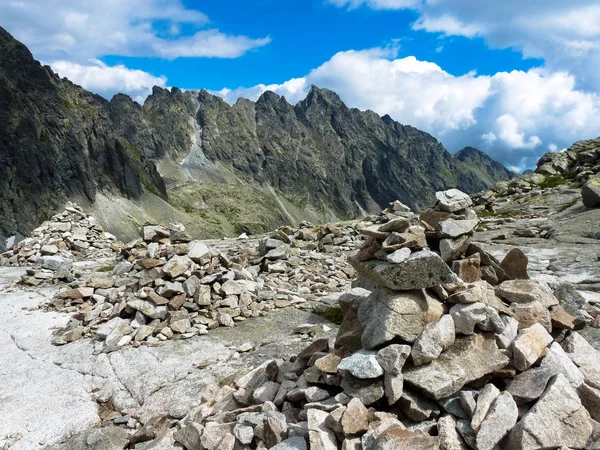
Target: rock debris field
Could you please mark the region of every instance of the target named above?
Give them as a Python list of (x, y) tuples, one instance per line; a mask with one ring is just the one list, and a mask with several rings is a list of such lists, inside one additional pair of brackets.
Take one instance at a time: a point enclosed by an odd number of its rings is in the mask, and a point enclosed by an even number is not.
[(349, 449), (591, 449), (600, 447), (600, 357), (593, 331), (598, 324), (600, 296), (542, 282), (525, 249), (507, 247), (501, 257), (475, 238), (481, 221), (469, 195), (455, 189), (436, 193), (437, 204), (417, 215), (400, 202), (362, 222), (280, 229), (265, 236), (216, 241), (192, 240), (181, 224), (144, 225), (137, 240), (123, 244), (73, 203), (0, 258), (0, 339), (5, 350), (0, 358), (0, 449), (188, 449)]

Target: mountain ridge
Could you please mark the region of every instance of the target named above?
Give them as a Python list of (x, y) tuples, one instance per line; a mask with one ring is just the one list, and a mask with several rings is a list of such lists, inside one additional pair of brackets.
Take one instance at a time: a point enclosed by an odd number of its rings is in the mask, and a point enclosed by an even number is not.
[[(484, 154), (461, 161), (446, 151), (434, 137), (411, 126), (398, 123), (389, 116), (347, 107), (335, 92), (313, 86), (306, 97), (295, 105), (270, 90), (262, 94), (256, 102), (240, 98), (233, 106), (206, 90), (192, 91), (155, 87), (142, 106), (123, 93), (107, 100), (76, 85), (36, 61), (27, 48), (0, 27), (0, 143), (0, 247), (13, 235), (26, 235), (69, 199), (82, 197), (93, 206), (99, 193), (108, 193), (120, 201), (139, 202), (141, 196), (154, 194), (171, 203), (131, 222), (129, 229), (138, 227), (145, 220), (168, 221), (176, 206), (179, 220), (202, 223), (199, 233), (214, 236), (261, 230), (303, 220), (321, 221), (350, 218), (377, 211), (398, 198), (415, 209), (430, 203), (435, 191), (456, 187), (468, 192), (480, 191), (493, 182), (511, 177), (493, 159), (486, 160), (496, 171), (483, 177), (471, 160), (485, 160)], [(128, 216), (127, 206), (111, 213)]]

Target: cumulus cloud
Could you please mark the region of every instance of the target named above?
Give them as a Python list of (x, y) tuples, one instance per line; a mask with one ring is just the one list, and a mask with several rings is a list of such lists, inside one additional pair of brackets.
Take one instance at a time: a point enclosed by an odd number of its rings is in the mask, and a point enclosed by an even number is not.
[(333, 5), (352, 8), (364, 4), (374, 9), (412, 9), (418, 13), (419, 17), (413, 25), (414, 29), (438, 33), (448, 36), (481, 37), (491, 48), (512, 48), (522, 52), (525, 57), (540, 58), (545, 61), (545, 67), (552, 71), (567, 71), (575, 75), (579, 88), (589, 90), (600, 90), (600, 5), (597, 0), (579, 0), (575, 1), (553, 0), (530, 0), (525, 2), (521, 0), (486, 1), (476, 0), (424, 0), (411, 2), (410, 0), (329, 0)]
[(596, 94), (577, 90), (574, 76), (564, 72), (553, 72), (543, 69), (524, 71), (501, 72), (491, 76), (480, 76), (473, 72), (458, 77), (450, 74), (434, 63), (418, 60), (414, 57), (397, 58), (394, 49), (377, 49), (341, 52), (302, 78), (296, 78), (279, 85), (260, 85), (249, 88), (225, 89), (218, 93), (232, 104), (241, 96), (255, 100), (267, 89), (285, 96), (290, 102), (295, 103), (305, 97), (312, 84), (335, 90), (350, 107), (373, 110), (382, 115), (387, 113), (402, 123), (411, 125), (435, 135), (451, 152), (469, 145), (479, 147), (508, 166), (524, 168), (533, 166), (541, 154), (547, 151), (568, 147), (576, 140), (600, 136), (600, 98)]
[(171, 59), (182, 57), (209, 57), (234, 58), (271, 42), (269, 37), (254, 38), (227, 34), (211, 26), (209, 19), (205, 14), (185, 7), (180, 0), (114, 0), (92, 1), (70, 0), (38, 0), (34, 2), (22, 0), (2, 0), (0, 4), (0, 16), (8, 30), (28, 46), (37, 57), (44, 60), (63, 60), (86, 64), (88, 60), (110, 55), (145, 57), (157, 57)]
[(164, 76), (156, 77), (144, 71), (129, 69), (123, 65), (109, 66), (98, 60), (92, 60), (87, 65), (65, 61), (56, 61), (49, 63), (54, 71), (63, 76), (89, 90), (109, 98), (119, 92), (128, 94), (135, 100), (142, 104), (147, 96), (152, 92), (152, 86), (158, 86), (165, 87), (168, 79)]

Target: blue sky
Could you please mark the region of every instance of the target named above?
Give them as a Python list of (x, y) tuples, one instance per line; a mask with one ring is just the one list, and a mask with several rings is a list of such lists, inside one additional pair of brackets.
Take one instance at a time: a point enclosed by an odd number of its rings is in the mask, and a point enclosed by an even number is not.
[(439, 34), (412, 30), (411, 25), (419, 16), (411, 10), (373, 10), (365, 6), (350, 10), (317, 0), (268, 0), (252, 1), (236, 0), (225, 2), (201, 2), (189, 1), (182, 2), (189, 8), (198, 7), (211, 18), (211, 25), (225, 32), (245, 35), (256, 38), (271, 37), (271, 43), (235, 59), (209, 58), (180, 58), (170, 61), (153, 58), (110, 56), (100, 58), (109, 65), (124, 64), (130, 68), (140, 69), (154, 74), (167, 76), (170, 85), (190, 89), (203, 88), (217, 90), (227, 87), (249, 86), (278, 83), (308, 72), (328, 60), (339, 51), (386, 46), (397, 40), (400, 47), (399, 56), (413, 55), (422, 60), (435, 62), (454, 75), (461, 75), (470, 71), (491, 75), (501, 70), (514, 69), (527, 69), (541, 65), (540, 59), (524, 59), (521, 53), (512, 49), (490, 50), (482, 39), (471, 39), (460, 37), (441, 39)]
[(335, 90), (349, 106), (373, 110), (433, 134), (452, 152), (468, 145), (478, 147), (513, 169), (531, 168), (542, 153), (564, 149), (575, 141), (600, 135), (600, 11), (598, 0), (559, 1), (555, 0), (504, 1), (468, 0), (226, 0), (105, 0), (99, 3), (82, 0), (3, 0), (0, 4), (0, 24), (31, 48), (36, 58), (81, 85), (108, 98), (123, 91), (142, 103), (154, 84), (166, 87), (175, 86), (191, 90), (206, 88), (233, 103), (240, 96), (256, 99), (266, 88), (285, 96), (292, 104), (302, 99), (312, 84)]

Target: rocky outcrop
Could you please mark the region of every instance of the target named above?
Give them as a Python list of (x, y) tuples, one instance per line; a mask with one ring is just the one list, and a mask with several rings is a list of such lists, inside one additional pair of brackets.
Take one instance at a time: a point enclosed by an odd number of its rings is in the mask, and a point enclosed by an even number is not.
[(27, 235), (40, 223), (51, 216), (69, 198), (77, 197), (93, 202), (98, 190), (110, 190), (130, 198), (140, 197), (144, 186), (165, 196), (164, 186), (153, 165), (145, 161), (131, 149), (129, 144), (120, 134), (109, 117), (107, 101), (59, 77), (48, 67), (42, 67), (25, 47), (0, 27), (0, 250), (6, 246), (8, 237)]

